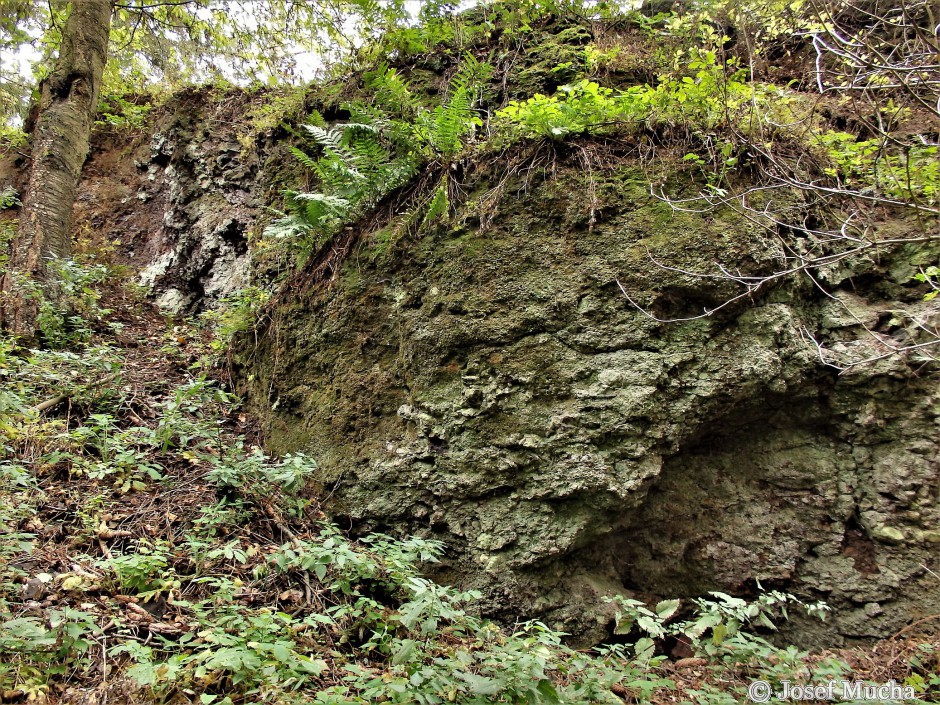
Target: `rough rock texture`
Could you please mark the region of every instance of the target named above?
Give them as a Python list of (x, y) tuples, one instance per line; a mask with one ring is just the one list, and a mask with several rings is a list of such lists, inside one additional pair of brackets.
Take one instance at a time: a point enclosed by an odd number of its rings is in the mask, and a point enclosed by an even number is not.
[[(248, 284), (249, 268), (248, 239), (268, 217), (262, 208), (280, 201), (280, 189), (285, 179), (296, 181), (298, 169), (288, 153), (283, 132), (269, 129), (261, 133), (253, 122), (253, 111), (267, 99), (263, 94), (202, 88), (180, 92), (165, 104), (153, 110), (144, 126), (137, 128), (99, 128), (93, 135), (90, 155), (84, 167), (73, 216), (76, 238), (100, 250), (104, 240), (120, 242), (121, 259), (141, 271), (140, 283), (147, 286), (166, 310), (190, 313)], [(23, 189), (24, 165), (15, 163), (15, 153), (0, 160), (0, 189), (8, 185)]]
[(283, 141), (275, 142), (270, 135), (253, 135), (251, 121), (251, 95), (237, 91), (225, 92), (202, 89), (180, 94), (158, 119), (149, 142), (133, 151), (134, 168), (147, 179), (129, 197), (134, 203), (127, 216), (139, 217), (142, 205), (155, 200), (149, 209), (155, 217), (137, 221), (150, 230), (136, 240), (143, 245), (141, 282), (155, 291), (162, 306), (173, 311), (188, 311), (240, 289), (249, 283), (248, 237), (259, 229), (256, 225), (263, 207), (279, 199), (278, 186), (286, 175), (296, 173)]
[[(752, 595), (756, 582), (827, 600), (836, 611), (835, 628), (800, 625), (804, 642), (883, 635), (940, 608), (940, 566), (940, 523), (937, 430), (940, 406), (936, 373), (893, 359), (840, 376), (823, 365), (803, 329), (849, 349), (869, 344), (855, 319), (876, 316), (875, 309), (916, 305), (917, 292), (905, 288), (915, 264), (937, 254), (906, 250), (887, 263), (856, 262), (854, 275), (869, 282), (855, 287), (846, 274), (828, 273), (841, 303), (799, 283), (711, 319), (661, 325), (634, 309), (621, 294), (618, 282), (661, 317), (693, 316), (732, 293), (726, 288), (653, 265), (647, 253), (674, 267), (708, 268), (717, 260), (747, 269), (767, 260), (769, 250), (753, 226), (730, 213), (706, 216), (678, 213), (650, 197), (641, 171), (628, 164), (586, 180), (575, 158), (543, 176), (507, 183), (488, 229), (471, 217), (461, 226), (384, 247), (382, 233), (365, 236), (328, 281), (314, 279), (314, 265), (282, 293), (265, 333), (240, 351), (247, 394), (269, 423), (269, 443), (277, 452), (304, 448), (319, 460), (329, 510), (360, 529), (413, 532), (445, 540), (451, 551), (439, 577), (487, 592), (489, 613), (509, 619), (540, 617), (588, 641), (604, 637), (610, 618), (600, 597), (616, 592), (665, 597), (700, 595), (711, 589)], [(477, 196), (493, 185), (481, 176), (468, 188)]]

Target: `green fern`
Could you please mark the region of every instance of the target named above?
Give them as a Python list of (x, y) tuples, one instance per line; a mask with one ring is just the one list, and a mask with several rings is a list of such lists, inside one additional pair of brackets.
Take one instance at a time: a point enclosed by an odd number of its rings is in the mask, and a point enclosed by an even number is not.
[(377, 70), (366, 77), (368, 87), (374, 91), (376, 104), (386, 110), (399, 112), (405, 116), (416, 112), (421, 109), (406, 82), (399, 74), (396, 69), (389, 67), (387, 63), (382, 63)]
[(384, 110), (378, 107), (356, 102), (354, 103), (348, 103), (344, 106), (350, 114), (350, 124), (358, 124), (367, 125), (374, 129), (377, 133), (389, 135), (395, 129), (394, 121), (390, 119), (389, 114)]
[(294, 240), (305, 235), (309, 232), (309, 227), (305, 219), (298, 215), (274, 209), (271, 209), (273, 213), (279, 216), (266, 227), (264, 231), (264, 237), (276, 240)]
[(289, 196), (294, 203), (303, 210), (304, 216), (308, 222), (318, 224), (324, 230), (329, 220), (342, 220), (350, 209), (350, 202), (346, 199), (319, 193), (294, 193)]
[(310, 170), (316, 170), (316, 160), (311, 157), (305, 152), (297, 147), (294, 146), (290, 147), (290, 151), (295, 158)]
[(444, 219), (449, 215), (450, 205), (448, 190), (448, 177), (445, 175), (430, 201), (427, 211), (422, 222), (422, 227), (425, 227), (439, 220)]
[[(393, 69), (384, 64), (368, 78), (375, 93), (374, 105), (350, 104), (344, 106), (350, 113), (350, 122), (329, 127), (317, 112), (308, 120), (297, 135), (309, 141), (309, 149), (294, 147), (290, 151), (319, 181), (319, 191), (310, 193), (289, 192), (285, 194), (288, 211), (266, 228), (265, 235), (283, 239), (295, 238), (299, 250), (309, 253), (313, 244), (329, 237), (344, 225), (377, 205), (382, 199), (414, 178), (423, 162), (436, 162), (444, 174), (429, 201), (421, 225), (425, 227), (448, 216), (451, 208), (450, 199), (449, 167), (482, 122), (475, 107), (480, 98), (481, 87), (491, 74), (493, 68), (468, 54), (450, 82), (445, 101), (433, 110), (420, 106), (403, 78)], [(388, 115), (391, 110), (401, 117), (395, 120)]]
[(347, 148), (348, 141), (346, 136), (346, 132), (343, 126), (331, 129), (314, 125), (302, 125), (308, 136), (313, 140), (315, 144), (321, 147), (326, 156), (334, 155), (341, 160), (348, 160), (352, 157)]
[(310, 113), (305, 120), (305, 124), (321, 127), (326, 127), (327, 125), (326, 121), (322, 114), (318, 110), (313, 109)]
[[(383, 132), (391, 126), (388, 119), (372, 119), (372, 111), (350, 106), (355, 121), (330, 127), (314, 123), (303, 124), (301, 135), (311, 143), (308, 151), (294, 146), (291, 151), (295, 158), (312, 172), (319, 182), (320, 191), (305, 193), (289, 191), (285, 193), (287, 212), (268, 226), (264, 235), (277, 239), (293, 241), (299, 252), (309, 253), (313, 241), (318, 242), (334, 233), (344, 224), (376, 204), (389, 192), (410, 180), (417, 171), (418, 162), (410, 155), (394, 156), (396, 145), (383, 138)], [(313, 149), (319, 149), (320, 157), (310, 156)]]
[(449, 164), (465, 147), (465, 138), (473, 135), (477, 127), (483, 124), (475, 107), (480, 98), (481, 87), (492, 74), (492, 67), (467, 53), (449, 85), (446, 100), (432, 110), (424, 110), (418, 114), (416, 122), (416, 136), (429, 152), (431, 157)]

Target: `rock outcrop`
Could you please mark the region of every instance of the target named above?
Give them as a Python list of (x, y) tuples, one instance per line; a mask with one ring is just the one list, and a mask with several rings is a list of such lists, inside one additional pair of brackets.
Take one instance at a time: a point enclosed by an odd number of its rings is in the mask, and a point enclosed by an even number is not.
[[(589, 642), (607, 636), (611, 617), (602, 597), (619, 592), (645, 597), (699, 596), (712, 589), (751, 596), (759, 584), (827, 601), (834, 611), (831, 627), (803, 621), (794, 626), (805, 643), (885, 636), (912, 620), (940, 612), (940, 460), (937, 443), (940, 399), (935, 366), (897, 355), (841, 373), (821, 363), (814, 339), (859, 359), (876, 343), (869, 331), (901, 336), (889, 312), (919, 307), (922, 290), (910, 284), (917, 267), (937, 263), (938, 249), (912, 245), (819, 272), (832, 298), (804, 280), (784, 281), (709, 317), (699, 316), (739, 292), (727, 282), (682, 271), (715, 272), (718, 261), (733, 271), (768, 272), (778, 265), (776, 242), (732, 210), (698, 214), (676, 211), (650, 195), (648, 178), (629, 144), (618, 147), (577, 144), (486, 155), (454, 172), (464, 196), (450, 225), (422, 235), (404, 234), (378, 213), (343, 231), (281, 289), (258, 330), (238, 341), (233, 359), (237, 384), (264, 425), (272, 451), (305, 450), (318, 460), (325, 509), (357, 531), (415, 533), (445, 541), (449, 551), (436, 577), (485, 592), (487, 612), (507, 620), (541, 618)], [(247, 283), (248, 240), (283, 187), (301, 183), (281, 133), (247, 131), (250, 95), (192, 90), (156, 111), (145, 135), (100, 132), (86, 170), (75, 216), (79, 229), (116, 240), (166, 307), (187, 313)], [(559, 27), (557, 36), (539, 29), (507, 62), (515, 74), (501, 86), (503, 98), (526, 96), (578, 75), (589, 33), (579, 27)], [(445, 84), (445, 56), (429, 56), (409, 77), (431, 96)], [(650, 79), (641, 54), (633, 66), (611, 79), (627, 84)], [(679, 152), (664, 175), (674, 186), (691, 182)], [(900, 232), (920, 226), (886, 218)]]
[[(283, 184), (299, 179), (299, 168), (291, 157), (282, 127), (259, 128), (258, 114), (272, 99), (261, 92), (206, 87), (183, 90), (157, 107), (153, 107), (140, 126), (100, 127), (93, 135), (91, 152), (85, 165), (72, 217), (79, 251), (86, 247), (101, 257), (116, 251), (118, 260), (140, 272), (139, 283), (147, 288), (166, 311), (185, 314), (197, 312), (250, 283), (249, 240), (270, 217), (264, 207), (280, 203)], [(22, 192), (25, 174), (23, 158), (15, 152), (0, 157), (0, 189), (10, 186)]]
[[(359, 244), (322, 279), (323, 263), (315, 262), (283, 291), (265, 328), (241, 349), (241, 376), (253, 407), (267, 419), (269, 444), (276, 451), (305, 450), (318, 458), (328, 510), (359, 529), (419, 534), (444, 540), (450, 551), (441, 578), (486, 591), (489, 612), (507, 619), (542, 618), (589, 642), (606, 635), (610, 619), (601, 597), (615, 592), (664, 597), (701, 595), (710, 590), (752, 595), (758, 583), (827, 601), (835, 611), (832, 626), (799, 625), (805, 642), (882, 636), (940, 608), (938, 428), (940, 402), (935, 371), (896, 357), (840, 374), (823, 364), (809, 336), (860, 354), (873, 340), (860, 323), (878, 323), (878, 312), (917, 305), (919, 293), (908, 286), (911, 274), (937, 254), (907, 248), (880, 262), (854, 262), (850, 271), (828, 273), (833, 299), (798, 281), (708, 318), (661, 324), (629, 303), (620, 287), (660, 318), (690, 318), (732, 295), (726, 285), (675, 270), (714, 271), (715, 261), (746, 270), (768, 265), (774, 250), (754, 225), (730, 211), (703, 215), (680, 213), (650, 196), (642, 171), (627, 159), (612, 169), (585, 176), (578, 157), (557, 156), (553, 169), (501, 184), (502, 199), (482, 225), (467, 206), (464, 223), (418, 238), (403, 238), (388, 252), (380, 235), (359, 233)], [(490, 175), (468, 178), (468, 192), (480, 194), (495, 186)]]

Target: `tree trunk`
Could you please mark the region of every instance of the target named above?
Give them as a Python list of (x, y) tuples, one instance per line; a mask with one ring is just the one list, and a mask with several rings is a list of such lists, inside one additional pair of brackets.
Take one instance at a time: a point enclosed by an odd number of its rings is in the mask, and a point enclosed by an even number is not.
[(53, 259), (69, 257), (71, 249), (71, 214), (82, 167), (87, 155), (107, 54), (112, 9), (110, 0), (75, 0), (62, 34), (61, 46), (53, 71), (42, 83), (38, 118), (32, 137), (32, 159), (29, 184), (23, 202), (18, 231), (11, 250), (8, 269), (0, 283), (0, 317), (4, 326), (16, 334), (30, 337), (35, 334), (38, 305), (37, 287), (47, 296), (55, 297), (48, 276), (48, 262)]

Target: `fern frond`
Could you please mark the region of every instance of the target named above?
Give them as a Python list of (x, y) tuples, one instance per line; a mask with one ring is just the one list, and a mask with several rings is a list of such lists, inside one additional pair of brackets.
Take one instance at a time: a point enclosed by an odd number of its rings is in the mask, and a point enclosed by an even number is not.
[(318, 176), (325, 191), (345, 192), (354, 187), (357, 183), (367, 180), (367, 177), (350, 164), (352, 155), (346, 155), (346, 159), (335, 153), (330, 153), (317, 161), (314, 166), (314, 173)]
[(334, 233), (348, 215), (351, 209), (349, 202), (344, 199), (320, 193), (301, 193), (288, 190), (285, 194), (289, 213), (275, 211), (280, 217), (271, 222), (264, 230), (264, 236), (273, 239), (287, 241), (292, 249), (301, 252), (309, 248), (311, 244)]
[(295, 214), (285, 215), (273, 221), (266, 226), (263, 231), (263, 236), (267, 238), (282, 240), (292, 240), (297, 238), (310, 232), (310, 227), (303, 218)]
[(332, 210), (340, 212), (349, 208), (349, 201), (346, 199), (321, 193), (295, 193), (291, 197), (298, 203), (319, 204), (325, 209)]
[(393, 121), (389, 119), (387, 113), (373, 106), (368, 106), (361, 103), (346, 103), (342, 106), (350, 113), (350, 124), (359, 124), (368, 125), (374, 127), (376, 131), (383, 133), (387, 132), (393, 125)]
[(326, 149), (336, 149), (340, 148), (343, 137), (343, 131), (328, 128), (316, 125), (306, 124), (301, 126), (313, 140), (317, 144)]
[(375, 173), (383, 163), (387, 163), (390, 159), (389, 153), (379, 142), (375, 135), (367, 134), (360, 136), (350, 144), (349, 149), (351, 155), (350, 162), (354, 167), (367, 174)]
[(380, 169), (377, 173), (377, 177), (383, 182), (385, 192), (393, 190), (402, 186), (412, 179), (418, 173), (421, 162), (412, 156), (406, 156), (394, 160), (382, 165)]
[(320, 112), (314, 109), (310, 113), (305, 120), (304, 124), (324, 128), (327, 126), (326, 120)]
[(405, 80), (402, 79), (396, 69), (389, 67), (387, 63), (383, 63), (377, 70), (367, 77), (367, 85), (375, 91), (375, 101), (382, 107), (389, 110), (395, 110), (404, 113), (412, 113), (416, 111), (418, 106)]
[(473, 133), (477, 125), (482, 124), (474, 108), (482, 84), (492, 73), (492, 67), (467, 54), (458, 70), (449, 83), (447, 100), (435, 109), (420, 116), (419, 122), (426, 133), (426, 140), (444, 161), (451, 161), (464, 146), (464, 137)]
[(492, 76), (494, 69), (489, 63), (479, 61), (471, 54), (466, 52), (457, 71), (449, 83), (448, 94), (452, 96), (460, 92), (466, 92), (472, 104), (476, 102), (479, 93), (483, 85)]
[[(333, 126), (312, 123), (303, 125), (303, 135), (322, 150), (322, 156), (314, 158), (298, 147), (291, 150), (300, 162), (311, 170), (320, 182), (320, 191), (316, 193), (288, 193), (288, 201), (292, 215), (278, 221), (277, 229), (286, 237), (293, 231), (306, 233), (304, 242), (332, 235), (342, 225), (378, 204), (385, 196), (413, 178), (423, 162), (415, 153), (415, 130), (406, 122), (392, 120), (383, 112), (372, 106), (350, 105), (350, 122)], [(390, 68), (375, 79), (383, 85), (387, 95), (408, 90), (400, 77)], [(433, 201), (432, 220), (438, 219), (450, 209), (445, 187), (443, 205), (439, 194)], [(426, 132), (434, 132), (434, 120), (427, 120), (431, 114), (425, 110), (421, 117), (427, 125)]]
[(436, 190), (428, 206), (428, 209), (422, 222), (422, 228), (427, 226), (441, 219), (445, 219), (449, 215), (450, 205), (448, 190), (448, 178), (445, 173), (441, 183)]
[(290, 147), (290, 151), (295, 158), (308, 169), (312, 170), (316, 170), (316, 160), (297, 147)]
[(347, 122), (338, 127), (345, 132), (350, 132), (354, 133), (358, 131), (362, 132), (366, 132), (374, 134), (378, 134), (379, 130), (377, 126), (371, 123), (357, 122)]

